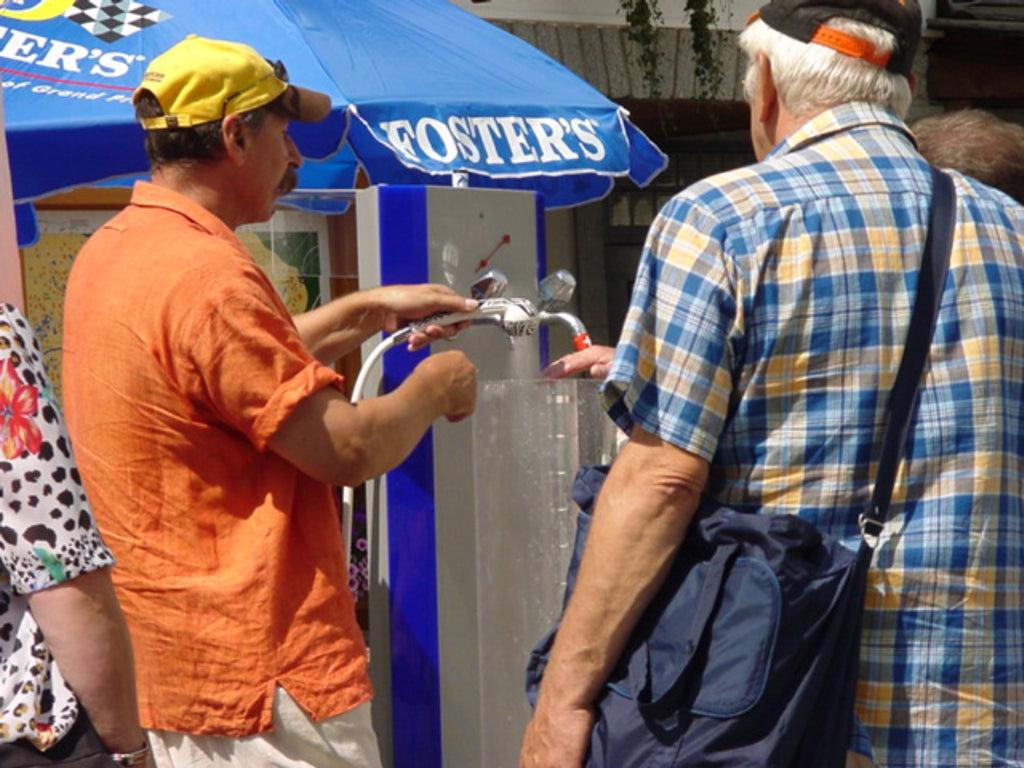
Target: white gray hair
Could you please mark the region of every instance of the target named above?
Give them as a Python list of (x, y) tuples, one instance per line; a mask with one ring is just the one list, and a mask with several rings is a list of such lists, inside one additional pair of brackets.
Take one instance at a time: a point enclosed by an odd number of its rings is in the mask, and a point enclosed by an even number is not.
[[(912, 100), (912, 92), (907, 78), (864, 60), (843, 54), (821, 45), (801, 42), (771, 28), (758, 18), (743, 30), (739, 38), (739, 44), (749, 60), (743, 83), (746, 100), (751, 100), (758, 77), (758, 54), (763, 54), (770, 60), (772, 76), (781, 101), (796, 117), (803, 117), (847, 102), (862, 101), (876, 104), (891, 111), (901, 118), (905, 118)], [(894, 50), (897, 41), (892, 33), (851, 19), (836, 17), (826, 21), (828, 26), (869, 42), (880, 55)]]

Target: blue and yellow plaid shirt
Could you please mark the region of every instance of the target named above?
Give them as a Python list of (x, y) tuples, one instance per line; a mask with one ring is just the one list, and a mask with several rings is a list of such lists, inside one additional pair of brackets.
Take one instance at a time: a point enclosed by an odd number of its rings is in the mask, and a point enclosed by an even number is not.
[[(712, 463), (708, 492), (730, 506), (750, 512), (797, 512), (854, 548), (860, 543), (856, 520), (870, 494), (881, 442), (884, 410), (906, 339), (931, 204), (931, 177), (904, 124), (886, 111), (862, 103), (830, 109), (800, 128), (760, 163), (712, 177), (687, 188), (664, 207), (648, 234), (627, 318), (604, 393), (608, 413), (628, 432), (634, 424)], [(1005, 196), (954, 173), (958, 193), (956, 235), (934, 342), (893, 496), (891, 515), (869, 576), (857, 711), (871, 735), (875, 759), (886, 768), (1024, 766), (1024, 235), (1024, 209)]]

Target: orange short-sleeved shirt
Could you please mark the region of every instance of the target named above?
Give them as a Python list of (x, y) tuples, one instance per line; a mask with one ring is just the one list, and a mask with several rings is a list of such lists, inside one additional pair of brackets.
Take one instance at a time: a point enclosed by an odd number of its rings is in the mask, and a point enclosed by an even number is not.
[(341, 376), (312, 358), (274, 289), (233, 233), (214, 215), (180, 195), (148, 183), (138, 183), (129, 206), (91, 237), (75, 260), (66, 297), (63, 382), (67, 419), (82, 475), (102, 534), (119, 561), (114, 580), (133, 635), (143, 727), (239, 737), (271, 729), (273, 689), (280, 684), (317, 720), (340, 714), (370, 699), (365, 649), (350, 593), (334, 488), (308, 477), (265, 446), (300, 400), (325, 386), (340, 386)]

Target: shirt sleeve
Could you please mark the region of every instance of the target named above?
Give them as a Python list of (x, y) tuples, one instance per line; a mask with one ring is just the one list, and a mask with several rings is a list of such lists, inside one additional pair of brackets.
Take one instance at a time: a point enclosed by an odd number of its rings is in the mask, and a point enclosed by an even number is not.
[(711, 461), (729, 413), (737, 342), (742, 336), (739, 326), (743, 315), (737, 297), (737, 278), (724, 249), (725, 238), (720, 223), (696, 203), (682, 195), (666, 205), (654, 223), (644, 246), (630, 303), (619, 344), (602, 393), (604, 405), (617, 425), (629, 434), (635, 424), (678, 447)]
[(54, 400), (38, 344), (27, 320), (11, 305), (0, 305), (0, 563), (16, 592), (29, 593), (50, 587), (101, 567), (112, 566), (115, 560), (100, 538), (73, 456), (70, 441), (59, 409)]
[(233, 276), (231, 289), (214, 292), (221, 297), (210, 308), (193, 339), (189, 355), (198, 384), (194, 389), (221, 421), (240, 431), (261, 451), (303, 398), (327, 386), (341, 388), (343, 376), (314, 359), (300, 337), (291, 317), (265, 279), (254, 272)]

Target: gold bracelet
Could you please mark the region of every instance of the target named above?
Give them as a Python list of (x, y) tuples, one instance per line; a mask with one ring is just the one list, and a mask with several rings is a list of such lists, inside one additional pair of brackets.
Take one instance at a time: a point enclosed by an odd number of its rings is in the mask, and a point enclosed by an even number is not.
[(115, 764), (124, 768), (136, 768), (140, 766), (148, 765), (151, 751), (149, 744), (145, 743), (141, 748), (129, 753), (116, 753), (108, 755)]

